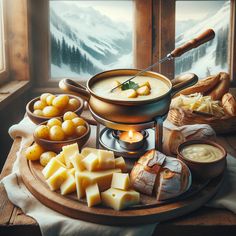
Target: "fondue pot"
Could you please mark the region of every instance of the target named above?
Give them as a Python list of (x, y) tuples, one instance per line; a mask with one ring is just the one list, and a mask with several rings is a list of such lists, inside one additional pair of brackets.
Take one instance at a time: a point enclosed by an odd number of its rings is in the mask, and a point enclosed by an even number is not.
[(161, 74), (149, 71), (144, 72), (141, 76), (149, 77), (151, 77), (164, 82), (168, 86), (169, 90), (164, 94), (160, 96), (152, 97), (150, 99), (140, 100), (130, 99), (124, 100), (120, 100), (112, 98), (103, 97), (95, 93), (92, 88), (94, 84), (100, 81), (109, 77), (124, 76), (133, 76), (137, 74), (140, 70), (134, 69), (119, 69), (115, 70), (111, 70), (100, 73), (94, 76), (87, 81), (87, 85), (86, 87), (72, 80), (68, 79), (64, 79), (60, 81), (59, 86), (62, 89), (68, 92), (76, 95), (87, 101), (89, 105), (90, 110), (94, 113), (100, 117), (113, 122), (124, 123), (142, 123), (152, 121), (155, 117), (162, 116), (168, 113), (171, 100), (172, 96), (176, 93), (187, 87), (194, 85), (198, 81), (198, 77), (194, 74), (191, 73), (182, 75), (178, 77), (173, 80), (169, 80), (168, 78)]

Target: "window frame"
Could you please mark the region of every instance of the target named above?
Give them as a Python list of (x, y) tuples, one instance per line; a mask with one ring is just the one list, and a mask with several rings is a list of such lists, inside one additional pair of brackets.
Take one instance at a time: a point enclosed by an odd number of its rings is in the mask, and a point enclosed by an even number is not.
[[(177, 0), (134, 0), (135, 5), (134, 56), (136, 58), (134, 63), (136, 68), (145, 68), (168, 54), (175, 46), (175, 4)], [(59, 80), (52, 80), (50, 77), (50, 40), (49, 17), (49, 0), (42, 0), (38, 1), (29, 1), (30, 12), (34, 12), (31, 16), (31, 32), (33, 60), (32, 63), (33, 67), (33, 82), (38, 87), (43, 87), (54, 88), (58, 86)], [(229, 72), (231, 76), (232, 86), (236, 86), (236, 18), (235, 20), (236, 5), (235, 1), (231, 0), (230, 27), (230, 44), (228, 49), (229, 51)], [(153, 71), (161, 73), (170, 79), (174, 79), (174, 60), (159, 65), (152, 69)], [(79, 82), (85, 85), (86, 81)]]
[(9, 61), (8, 48), (7, 31), (7, 27), (8, 23), (7, 22), (6, 5), (6, 0), (2, 0), (2, 5), (3, 17), (2, 15), (3, 20), (2, 24), (3, 30), (3, 64), (4, 66), (2, 71), (0, 71), (0, 85), (4, 84), (8, 79), (9, 81)]

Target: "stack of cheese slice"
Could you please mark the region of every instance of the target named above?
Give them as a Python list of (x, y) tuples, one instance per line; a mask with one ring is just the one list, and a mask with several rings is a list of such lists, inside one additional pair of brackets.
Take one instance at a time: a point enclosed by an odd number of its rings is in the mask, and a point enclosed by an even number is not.
[[(115, 176), (113, 179), (113, 173), (120, 173), (126, 171), (126, 166), (123, 157), (115, 158), (113, 152), (109, 151), (85, 147), (80, 154), (79, 151), (78, 146), (76, 142), (75, 144), (64, 146), (61, 153), (60, 153), (55, 157), (51, 159), (42, 172), (50, 189), (53, 191), (60, 189), (62, 195), (68, 194), (76, 191), (79, 199), (84, 198), (86, 195), (88, 206), (90, 207), (95, 205), (101, 203), (101, 199), (100, 192), (105, 191), (102, 198), (103, 198), (105, 204), (119, 210), (131, 204), (136, 204), (138, 198), (136, 192), (128, 189), (129, 184), (123, 182), (121, 178), (120, 188), (118, 185), (119, 180)], [(107, 195), (109, 193), (113, 194), (117, 194), (117, 200), (119, 205), (108, 204)], [(116, 182), (115, 186), (118, 186), (117, 188), (111, 188), (112, 177), (114, 182)], [(109, 189), (109, 192), (105, 190)]]

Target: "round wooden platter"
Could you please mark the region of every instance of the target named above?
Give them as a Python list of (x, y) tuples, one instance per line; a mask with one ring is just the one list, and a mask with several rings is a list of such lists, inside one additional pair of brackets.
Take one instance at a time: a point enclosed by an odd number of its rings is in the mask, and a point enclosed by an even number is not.
[(203, 205), (216, 193), (223, 179), (223, 175), (209, 181), (205, 182), (205, 184), (198, 184), (199, 186), (189, 193), (184, 194), (184, 197), (177, 198), (173, 201), (163, 203), (157, 203), (154, 198), (142, 196), (140, 197), (144, 204), (120, 211), (116, 211), (101, 205), (90, 208), (86, 204), (85, 200), (79, 201), (74, 194), (63, 196), (58, 192), (54, 192), (49, 189), (41, 172), (42, 166), (37, 162), (32, 162), (23, 157), (20, 163), (20, 172), (23, 180), (26, 186), (33, 195), (43, 204), (50, 208), (67, 216), (78, 219), (90, 222), (108, 225), (116, 225), (129, 226), (133, 225), (146, 224), (168, 220), (190, 213)]

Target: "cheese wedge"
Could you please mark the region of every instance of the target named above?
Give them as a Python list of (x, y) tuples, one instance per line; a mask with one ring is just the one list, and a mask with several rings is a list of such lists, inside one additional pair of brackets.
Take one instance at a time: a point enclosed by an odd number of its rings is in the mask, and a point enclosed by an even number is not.
[(102, 200), (103, 204), (116, 210), (121, 210), (126, 208), (132, 205), (138, 204), (140, 201), (140, 194), (137, 192), (133, 190), (129, 190), (127, 191), (111, 188), (101, 193)]
[(114, 188), (124, 190), (128, 190), (130, 187), (130, 183), (129, 174), (127, 173), (114, 173), (112, 179), (111, 187)]
[(93, 154), (98, 155), (98, 151), (99, 149), (87, 147), (86, 147), (82, 149), (81, 154), (85, 157), (89, 155), (91, 153), (95, 153)]
[(110, 169), (114, 169), (115, 167), (115, 162), (114, 153), (111, 151), (103, 150), (99, 149), (98, 151), (99, 167), (100, 170)]
[(55, 158), (65, 165), (65, 161), (63, 152), (60, 152)]
[(66, 175), (68, 176), (66, 180), (64, 181), (60, 187), (61, 194), (64, 195), (71, 193), (76, 191), (76, 188), (75, 177), (71, 174)]
[(82, 162), (82, 161), (84, 158), (84, 156), (80, 154), (76, 153), (70, 158), (70, 163), (71, 161), (73, 168), (74, 166), (75, 171), (82, 171), (86, 168), (85, 167)]
[(72, 166), (71, 159), (70, 161), (71, 157), (72, 157), (76, 154), (79, 154), (78, 144), (76, 143), (73, 144), (64, 146), (62, 148), (63, 152), (62, 150), (64, 156), (65, 162), (67, 168), (71, 168)]
[(126, 165), (125, 161), (123, 157), (117, 157), (119, 158), (115, 158), (115, 168), (117, 168), (121, 169), (122, 172), (126, 172), (127, 171), (126, 166)]
[(97, 184), (98, 183), (94, 184), (86, 188), (86, 196), (88, 207), (91, 207), (100, 203), (101, 203), (101, 199), (99, 189)]
[(85, 189), (89, 186), (93, 184), (97, 183), (100, 191), (103, 191), (109, 188), (111, 184), (113, 173), (121, 172), (121, 170), (119, 169), (112, 169), (110, 170), (98, 171), (94, 172), (90, 172), (86, 170), (81, 172), (76, 172), (75, 175), (76, 185), (77, 195), (79, 199), (83, 198), (85, 195)]
[(46, 179), (47, 179), (52, 175), (61, 167), (67, 168), (66, 167), (66, 166), (55, 158), (51, 159), (47, 165), (46, 165), (42, 171), (42, 173)]
[(67, 172), (66, 168), (62, 167), (60, 167), (50, 178), (46, 180), (47, 183), (49, 187), (52, 191), (54, 191), (60, 188), (60, 187), (65, 180), (66, 180), (67, 176)]
[(82, 163), (88, 171), (93, 171), (98, 169), (99, 161), (98, 156), (93, 153), (90, 153), (89, 155), (85, 157), (82, 161)]

